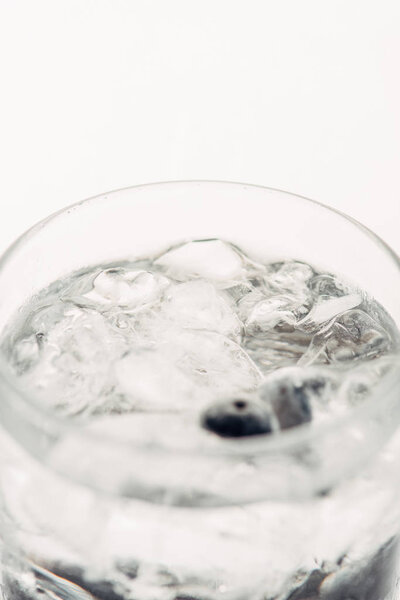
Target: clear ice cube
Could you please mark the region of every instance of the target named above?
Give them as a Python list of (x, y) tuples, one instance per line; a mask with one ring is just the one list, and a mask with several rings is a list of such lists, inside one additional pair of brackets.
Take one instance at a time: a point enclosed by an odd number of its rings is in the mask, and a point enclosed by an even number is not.
[(67, 414), (95, 413), (103, 403), (111, 402), (113, 406), (121, 401), (114, 390), (110, 367), (128, 348), (124, 337), (115, 333), (103, 315), (93, 310), (83, 309), (66, 305), (63, 317), (47, 330), (40, 349), (40, 358), (24, 376), (24, 384), (38, 391), (46, 404)]
[(248, 294), (241, 298), (239, 305), (239, 314), (245, 323), (249, 333), (254, 335), (257, 331), (264, 332), (270, 330), (279, 325), (292, 330), (296, 322), (309, 312), (311, 305), (311, 294), (307, 283), (314, 273), (313, 269), (306, 264), (294, 261), (289, 261), (282, 263), (278, 263), (268, 267), (262, 276), (253, 280), (259, 284)]
[(360, 305), (362, 301), (361, 295), (354, 292), (353, 294), (343, 295), (339, 297), (320, 296), (316, 301), (307, 315), (297, 323), (297, 327), (306, 331), (315, 331), (322, 325), (330, 321), (341, 314)]
[(129, 400), (132, 409), (148, 411), (175, 411), (189, 409), (193, 403), (194, 387), (190, 379), (176, 366), (174, 356), (166, 350), (145, 348), (138, 348), (137, 350), (129, 353), (118, 361), (115, 366), (115, 376), (118, 383), (118, 387)]
[(349, 287), (333, 275), (327, 274), (318, 274), (311, 279), (308, 284), (310, 289), (317, 298), (321, 297), (326, 297), (330, 298), (334, 297), (338, 297), (346, 295), (350, 292)]
[(239, 253), (232, 245), (217, 239), (212, 239), (208, 240), (201, 240), (189, 242), (171, 249), (156, 260), (155, 264), (162, 267), (166, 270), (167, 274), (179, 280), (189, 279), (195, 277), (199, 277), (226, 284), (232, 280), (241, 279), (245, 274), (243, 261), (242, 257)]
[(144, 270), (130, 270), (121, 267), (117, 268), (111, 268), (100, 272), (93, 280), (93, 289), (85, 294), (84, 297), (95, 302), (106, 305), (116, 305), (133, 309), (153, 302), (161, 298), (162, 294), (169, 284), (168, 279), (159, 274), (155, 274)]
[(285, 324), (292, 327), (296, 324), (296, 317), (294, 311), (294, 304), (293, 299), (286, 296), (275, 296), (260, 301), (256, 304), (245, 322), (246, 331), (250, 334), (269, 331), (279, 324)]
[(142, 410), (162, 410), (166, 411), (187, 410), (202, 406), (211, 400), (229, 395), (241, 390), (251, 390), (256, 388), (261, 378), (260, 372), (246, 353), (237, 343), (223, 335), (209, 331), (176, 328), (159, 331), (159, 337), (156, 345), (140, 348), (123, 357), (115, 366), (116, 377), (120, 390), (132, 399), (132, 406)]
[(293, 290), (293, 288), (304, 287), (314, 274), (314, 271), (310, 265), (297, 261), (286, 261), (281, 263), (275, 263), (269, 267), (267, 276), (265, 278), (266, 284), (271, 287), (278, 290)]
[[(189, 373), (200, 390), (203, 386), (209, 392), (204, 397), (215, 399), (255, 389), (261, 380), (262, 375), (259, 369), (240, 344), (221, 334), (207, 331), (192, 331), (186, 330), (179, 338), (179, 344), (181, 349), (179, 362), (180, 368)], [(199, 393), (204, 395), (204, 390)]]
[(165, 296), (165, 300), (162, 307), (162, 314), (184, 328), (201, 329), (218, 332), (224, 335), (231, 336), (236, 339), (241, 331), (241, 322), (230, 305), (227, 297), (222, 297), (211, 283), (201, 280), (182, 283), (170, 287)]
[(390, 339), (388, 333), (369, 315), (362, 310), (352, 310), (345, 313), (337, 319), (333, 325), (326, 341), (326, 352), (329, 359), (334, 362), (343, 362), (369, 359), (374, 358), (389, 350), (390, 346)]
[(352, 366), (357, 361), (369, 360), (391, 351), (394, 346), (389, 333), (368, 314), (363, 309), (355, 309), (344, 312), (331, 322), (327, 328), (317, 332), (313, 337), (309, 346), (304, 354), (300, 358), (298, 364), (303, 366), (315, 363), (327, 363), (340, 364), (344, 366)]

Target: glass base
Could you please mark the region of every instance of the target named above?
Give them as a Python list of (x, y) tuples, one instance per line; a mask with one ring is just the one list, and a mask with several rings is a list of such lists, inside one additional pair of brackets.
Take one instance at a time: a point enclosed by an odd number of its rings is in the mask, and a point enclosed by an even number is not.
[[(345, 556), (336, 568), (328, 568), (324, 565), (308, 573), (298, 573), (279, 596), (270, 597), (267, 590), (256, 598), (262, 600), (397, 600), (395, 576), (398, 559), (398, 539), (392, 538), (372, 556), (356, 563), (348, 563)], [(133, 600), (128, 588), (109, 580), (88, 580), (79, 566), (56, 565), (52, 567), (52, 571), (9, 557), (4, 561), (2, 583), (2, 600)], [(154, 600), (250, 600), (249, 598), (238, 597), (213, 590), (201, 592), (193, 591), (170, 582), (157, 592)], [(133, 562), (131, 570), (127, 564), (125, 572), (127, 579), (134, 580), (138, 575), (138, 569)], [(145, 589), (143, 597), (135, 596), (134, 600), (151, 600), (148, 591)]]

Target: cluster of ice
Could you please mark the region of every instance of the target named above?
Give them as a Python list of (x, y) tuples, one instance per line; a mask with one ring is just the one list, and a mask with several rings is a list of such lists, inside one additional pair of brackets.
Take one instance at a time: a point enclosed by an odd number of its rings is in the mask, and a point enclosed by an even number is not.
[[(336, 370), (343, 372), (353, 365), (388, 355), (396, 349), (398, 341), (382, 308), (368, 300), (363, 292), (353, 288), (329, 273), (319, 273), (310, 265), (294, 260), (265, 264), (255, 262), (231, 244), (216, 239), (185, 242), (155, 258), (91, 269), (54, 284), (25, 306), (25, 317), (2, 344), (23, 383), (35, 392), (44, 405), (68, 416), (85, 416), (136, 411), (187, 412), (197, 413), (207, 406), (225, 399), (265, 397), (265, 389), (270, 389), (275, 379), (293, 383), (293, 367), (302, 368), (303, 380), (306, 375), (305, 367), (317, 368), (327, 382), (326, 367), (330, 369), (329, 377), (334, 379)], [(329, 411), (330, 402), (322, 402), (318, 394), (302, 382), (301, 386), (316, 415)]]

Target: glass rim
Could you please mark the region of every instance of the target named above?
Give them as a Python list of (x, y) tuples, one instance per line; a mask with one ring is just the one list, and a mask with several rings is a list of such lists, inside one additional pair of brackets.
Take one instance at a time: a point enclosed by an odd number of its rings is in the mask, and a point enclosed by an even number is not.
[[(229, 456), (250, 452), (255, 455), (260, 455), (285, 451), (316, 439), (336, 429), (339, 431), (352, 423), (354, 419), (364, 419), (380, 413), (385, 408), (385, 400), (376, 403), (376, 397), (382, 387), (379, 383), (375, 392), (358, 406), (354, 407), (344, 415), (337, 416), (313, 429), (306, 424), (268, 436), (253, 436), (232, 441), (227, 439), (221, 440), (221, 445), (208, 448), (203, 447), (184, 450), (161, 446), (152, 450), (162, 452), (165, 456), (183, 453), (187, 456), (202, 454), (217, 456)], [(5, 251), (0, 257), (0, 275), (3, 268), (24, 243), (37, 234), (54, 220), (60, 218), (67, 212), (88, 204), (125, 191), (148, 187), (200, 185), (252, 188), (278, 193), (301, 201), (314, 204), (323, 210), (337, 215), (363, 232), (374, 244), (382, 249), (387, 257), (395, 265), (400, 277), (400, 259), (387, 243), (371, 230), (352, 217), (336, 209), (304, 196), (276, 188), (254, 184), (220, 180), (174, 180), (155, 182), (124, 187), (95, 195), (67, 206), (51, 214), (32, 226), (18, 237)], [(83, 423), (66, 417), (62, 418), (42, 408), (38, 402), (31, 402), (38, 394), (30, 393), (19, 384), (18, 376), (12, 374), (4, 359), (0, 354), (0, 379), (18, 398), (19, 407), (28, 415), (28, 423), (41, 423), (42, 430), (50, 433), (53, 437), (67, 434), (82, 435), (88, 441), (98, 444), (111, 443), (115, 445), (134, 450), (144, 449), (142, 442), (122, 441), (112, 435), (108, 436), (91, 431), (84, 427), (80, 429)], [(13, 436), (13, 431), (8, 431)]]

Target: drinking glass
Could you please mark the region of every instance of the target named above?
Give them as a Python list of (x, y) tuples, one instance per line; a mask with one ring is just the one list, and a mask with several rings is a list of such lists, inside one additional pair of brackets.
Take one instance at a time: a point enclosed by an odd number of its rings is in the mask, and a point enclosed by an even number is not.
[[(274, 435), (234, 441), (207, 451), (163, 444), (159, 439), (145, 445), (128, 434), (119, 415), (105, 431), (95, 423), (64, 418), (43, 409), (35, 396), (22, 389), (3, 352), (0, 361), (0, 485), (1, 587), (4, 600), (66, 599), (140, 600), (395, 600), (397, 575), (397, 534), (400, 521), (400, 368), (394, 367), (364, 402), (318, 427), (299, 427)], [(79, 203), (54, 214), (28, 231), (5, 253), (0, 262), (0, 333), (4, 331), (23, 303), (45, 287), (79, 269), (153, 255), (185, 240), (218, 238), (232, 242), (250, 256), (265, 262), (295, 258), (333, 273), (363, 289), (378, 301), (400, 329), (400, 262), (391, 250), (373, 233), (355, 221), (316, 202), (281, 191), (249, 185), (220, 182), (193, 181), (152, 184), (114, 191)]]

